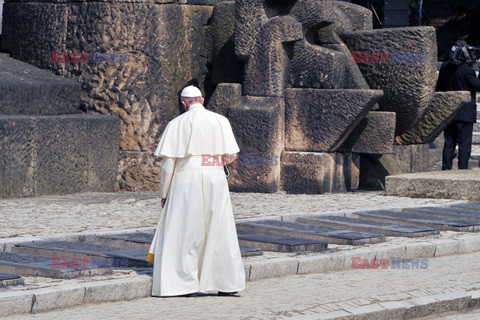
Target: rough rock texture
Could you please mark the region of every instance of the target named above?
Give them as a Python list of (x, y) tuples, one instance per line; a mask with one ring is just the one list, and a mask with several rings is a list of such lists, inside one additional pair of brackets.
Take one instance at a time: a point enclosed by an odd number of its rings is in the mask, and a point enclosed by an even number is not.
[[(125, 157), (132, 157), (126, 163), (136, 162), (139, 152), (152, 154), (167, 123), (178, 114), (178, 93), (190, 80), (197, 80), (202, 90), (208, 70), (204, 27), (210, 19), (214, 7), (171, 4), (160, 4), (156, 2), (76, 2), (50, 3), (42, 2), (6, 3), (4, 9), (4, 28), (3, 47), (15, 58), (77, 80), (83, 84), (82, 99), (83, 109), (95, 113), (111, 114), (121, 119), (121, 148)], [(52, 63), (51, 51), (64, 52), (68, 54), (97, 52), (115, 54), (127, 54), (124, 62), (95, 62), (90, 55), (86, 63)], [(136, 181), (131, 190), (153, 190), (159, 182), (154, 181), (156, 169), (150, 162), (141, 161), (136, 169)], [(119, 180), (133, 173), (118, 171)], [(127, 182), (118, 180), (117, 190)], [(119, 170), (130, 167), (120, 164)]]
[(207, 106), (208, 109), (221, 114), (228, 117), (228, 107), (233, 106), (240, 104), (242, 99), (242, 85), (235, 83), (222, 83), (217, 86)]
[(287, 193), (318, 194), (330, 192), (344, 192), (357, 189), (359, 180), (359, 168), (358, 155), (335, 153), (286, 152), (284, 152), (281, 159), (282, 169), (282, 180), (283, 188)]
[(383, 112), (371, 111), (355, 128), (340, 149), (341, 152), (349, 152), (367, 154), (385, 154), (392, 153), (395, 129), (395, 121), (396, 123), (395, 113), (391, 112)]
[(257, 97), (243, 96), (242, 101), (239, 105), (231, 106), (228, 111), (228, 117), (231, 123), (236, 138), (241, 151), (239, 155), (240, 159), (238, 166), (231, 166), (231, 176), (229, 180), (229, 186), (232, 191), (261, 192), (275, 192), (279, 190), (280, 176), (280, 156), (284, 148), (284, 139), (285, 135), (284, 120), (284, 104), (283, 99), (271, 97)]
[(81, 84), (73, 80), (53, 75), (51, 72), (39, 69), (26, 63), (11, 58), (4, 54), (0, 54), (0, 114), (20, 114), (43, 115), (57, 115), (64, 114), (79, 113), (81, 88)]
[(373, 155), (361, 155), (360, 164), (360, 188), (372, 190), (381, 190), (385, 189), (385, 180), (387, 176), (407, 173), (411, 173), (428, 171), (430, 168), (430, 156), (431, 156), (428, 144), (423, 144), (419, 145), (393, 146), (393, 154)]
[(365, 30), (373, 30), (373, 16), (372, 11), (368, 9), (361, 6), (342, 1), (335, 1), (335, 5), (348, 17), (351, 25), (354, 31)]
[(212, 74), (211, 78), (213, 86), (222, 83), (241, 83), (243, 71), (243, 66), (240, 60), (235, 55), (234, 31), (235, 23), (235, 1), (223, 1), (215, 4), (210, 25), (209, 26), (209, 31), (212, 41), (212, 56), (210, 60), (212, 61)]
[(297, 151), (334, 152), (340, 147), (351, 132), (355, 128), (382, 96), (382, 92), (374, 90), (332, 90), (310, 89), (287, 89), (285, 98), (286, 104), (285, 112), (286, 140), (286, 149)]
[[(396, 112), (397, 118), (396, 135), (401, 135), (413, 127), (423, 116), (429, 106), (433, 96), (436, 77), (437, 63), (437, 56), (436, 35), (433, 27), (410, 27), (406, 28), (383, 29), (353, 32), (342, 37), (350, 50), (366, 53), (370, 56), (374, 53), (388, 53), (390, 58), (388, 63), (374, 63), (373, 59), (369, 62), (359, 64), (360, 69), (372, 89), (382, 89), (385, 94), (379, 103), (381, 111), (389, 111)], [(402, 59), (394, 58), (399, 56), (399, 52), (407, 54)]]
[(386, 191), (388, 196), (400, 196), (420, 198), (435, 198), (450, 199), (467, 200), (476, 202), (480, 202), (480, 170), (450, 170), (448, 171), (437, 171), (398, 175), (387, 177), (386, 182)]
[(455, 92), (436, 92), (429, 108), (422, 118), (412, 129), (400, 136), (401, 144), (421, 144), (433, 142), (455, 117), (461, 109), (471, 101), (471, 96), (469, 91), (461, 92), (457, 91)]
[(118, 148), (120, 136), (119, 120), (115, 117), (103, 115), (80, 115), (46, 116), (27, 116), (5, 115), (0, 116), (0, 148), (2, 152), (0, 156), (0, 198), (72, 193), (92, 191), (113, 191), (115, 181), (118, 158)]

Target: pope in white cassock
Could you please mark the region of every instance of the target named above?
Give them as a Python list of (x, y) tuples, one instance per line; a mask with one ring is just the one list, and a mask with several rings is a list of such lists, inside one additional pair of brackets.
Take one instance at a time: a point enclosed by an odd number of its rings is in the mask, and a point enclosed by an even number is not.
[(147, 261), (154, 262), (152, 296), (169, 296), (186, 295), (199, 292), (204, 293), (217, 292), (221, 295), (229, 295), (245, 289), (245, 275), (234, 220), (228, 186), (223, 166), (222, 159), (232, 159), (239, 149), (227, 118), (204, 108), (202, 94), (198, 88), (189, 85), (181, 91), (181, 100), (187, 112), (173, 119), (167, 126), (154, 155), (162, 158), (160, 181), (160, 191), (164, 209), (148, 254)]

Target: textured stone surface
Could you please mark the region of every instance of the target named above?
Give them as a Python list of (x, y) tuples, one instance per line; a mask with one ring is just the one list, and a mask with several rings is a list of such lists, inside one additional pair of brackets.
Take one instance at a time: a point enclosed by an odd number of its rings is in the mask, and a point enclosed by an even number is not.
[(208, 103), (207, 107), (208, 109), (221, 114), (228, 117), (228, 108), (236, 105), (240, 104), (242, 100), (242, 88), (241, 84), (235, 83), (220, 83), (216, 88), (213, 94)]
[(364, 30), (369, 30), (373, 29), (373, 16), (372, 11), (364, 7), (350, 3), (342, 1), (334, 1), (335, 5), (349, 18), (353, 31)]
[(340, 151), (367, 154), (387, 154), (393, 152), (393, 146), (396, 118), (395, 113), (391, 112), (386, 112), (370, 111), (367, 116), (360, 121), (343, 145), (341, 146)]
[(103, 115), (80, 115), (46, 116), (0, 116), (0, 146), (3, 151), (0, 156), (2, 184), (0, 186), (0, 197), (6, 198), (11, 197), (34, 196), (52, 194), (61, 194), (91, 191), (112, 191), (114, 185), (120, 135), (118, 120), (114, 117)]
[[(383, 90), (385, 94), (379, 103), (381, 111), (389, 111), (396, 112), (396, 135), (401, 135), (413, 127), (423, 116), (433, 98), (436, 76), (437, 56), (436, 35), (433, 27), (411, 27), (402, 28), (356, 31), (342, 37), (350, 50), (369, 54), (376, 53), (388, 53), (390, 57), (389, 63), (360, 63), (359, 67), (371, 88)], [(409, 59), (413, 57), (412, 53), (425, 54), (425, 62), (421, 58), (417, 61), (405, 59), (396, 61), (392, 58), (397, 52), (407, 53)]]
[(364, 116), (366, 116), (382, 95), (382, 91), (366, 90), (332, 90), (310, 89), (286, 89), (286, 96), (285, 124), (286, 128), (286, 150), (300, 151), (333, 152), (337, 150)]
[(42, 70), (17, 60), (11, 58), (4, 54), (0, 54), (0, 114), (21, 114), (44, 115), (53, 115), (79, 113), (80, 104), (81, 84), (70, 79), (57, 76), (48, 71)]
[(423, 197), (453, 199), (476, 201), (480, 201), (480, 171), (474, 170), (450, 170), (448, 171), (442, 171), (424, 172), (412, 174), (399, 175), (387, 177), (386, 182), (386, 191), (388, 195), (392, 195), (414, 197)]
[(212, 77), (211, 75), (212, 84), (215, 85), (222, 83), (238, 83), (242, 80), (241, 76), (243, 71), (243, 65), (240, 60), (235, 55), (234, 31), (235, 23), (235, 1), (219, 1), (214, 7), (211, 22), (209, 26), (212, 39)]
[(31, 313), (43, 312), (54, 309), (61, 308), (67, 308), (82, 304), (85, 293), (85, 288), (80, 286), (72, 285), (74, 286), (62, 286), (62, 290), (58, 290), (58, 288), (47, 288), (39, 289), (35, 291), (35, 301), (32, 305)]
[(283, 153), (281, 160), (282, 168), (282, 181), (283, 189), (288, 193), (292, 193), (297, 194), (301, 193), (310, 194), (317, 194), (335, 192), (344, 192), (357, 189), (359, 177), (358, 162), (358, 156), (350, 154), (334, 153), (286, 152)]
[[(187, 82), (196, 80), (203, 89), (206, 75), (208, 73), (205, 34), (205, 27), (212, 14), (213, 7), (144, 2), (140, 3), (118, 2), (76, 2), (54, 3), (31, 2), (27, 3), (6, 3), (4, 15), (4, 32), (3, 47), (15, 58), (77, 80), (83, 84), (82, 99), (83, 108), (90, 111), (117, 116), (122, 121), (121, 150), (125, 152), (119, 167), (117, 189), (130, 190), (153, 190), (158, 184), (158, 180), (153, 181), (157, 174), (157, 159), (140, 162), (137, 152), (152, 153), (167, 123), (178, 114), (178, 93)], [(89, 53), (93, 52), (127, 54), (128, 62), (106, 63), (94, 63), (91, 58), (87, 63), (51, 63), (51, 51), (58, 51), (70, 54), (76, 52)], [(133, 162), (138, 166), (132, 167)]]
[(421, 119), (414, 127), (400, 136), (401, 144), (421, 144), (430, 143), (434, 141), (450, 123), (465, 105), (467, 105), (471, 100), (470, 92), (464, 91), (466, 92), (436, 92), (430, 106)]
[(231, 106), (228, 110), (228, 117), (230, 121), (238, 144), (241, 151), (239, 154), (240, 159), (237, 166), (230, 166), (230, 171), (229, 186), (232, 191), (267, 192), (275, 192), (279, 189), (280, 179), (280, 156), (284, 146), (284, 104), (282, 99), (271, 97), (259, 97), (243, 96), (242, 101), (239, 105)]

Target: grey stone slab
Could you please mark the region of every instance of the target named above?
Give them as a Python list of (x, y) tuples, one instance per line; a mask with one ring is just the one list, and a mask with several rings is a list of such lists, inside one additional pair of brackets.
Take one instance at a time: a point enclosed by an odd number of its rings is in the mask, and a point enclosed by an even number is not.
[[(124, 248), (137, 249), (137, 251), (141, 250), (148, 251), (154, 236), (154, 233), (135, 232), (135, 233), (116, 234), (110, 235), (100, 236), (96, 236), (88, 242), (98, 243), (97, 244), (108, 246), (116, 246)], [(243, 257), (250, 256), (262, 255), (263, 253), (261, 249), (254, 246), (252, 247), (246, 247), (240, 246), (241, 252)], [(127, 249), (122, 249), (125, 251)]]
[(467, 210), (439, 207), (421, 207), (417, 208), (406, 208), (401, 211), (405, 212), (414, 213), (444, 217), (455, 219), (462, 219), (474, 221), (480, 221), (480, 211), (476, 212)]
[(82, 276), (86, 276), (108, 274), (112, 273), (112, 268), (100, 268), (94, 265), (91, 261), (69, 260), (62, 261), (43, 256), (6, 252), (0, 252), (0, 272), (11, 273), (17, 273), (23, 276), (37, 276), (53, 278), (70, 279)]
[(415, 237), (423, 237), (423, 236), (439, 234), (439, 231), (432, 228), (418, 226), (406, 225), (383, 222), (361, 219), (351, 218), (340, 216), (311, 216), (307, 217), (301, 217), (296, 219), (296, 222), (303, 223), (327, 226), (327, 227), (346, 228), (353, 230), (376, 233), (382, 234), (386, 236)]
[(0, 281), (9, 280), (17, 279), (21, 278), (21, 275), (16, 274), (2, 273), (0, 271)]
[(464, 204), (457, 204), (450, 206), (453, 208), (459, 208), (465, 210), (475, 211), (480, 213), (480, 203), (466, 203)]
[(320, 252), (326, 250), (328, 245), (326, 242), (316, 240), (299, 238), (270, 233), (265, 233), (243, 230), (239, 230), (237, 231), (239, 242), (240, 244), (247, 245), (251, 245), (268, 251), (285, 252), (306, 252), (304, 251)]
[(425, 226), (434, 228), (438, 230), (448, 230), (470, 232), (480, 231), (480, 222), (465, 220), (453, 219), (441, 217), (437, 217), (430, 215), (424, 215), (402, 212), (381, 210), (377, 211), (373, 211), (357, 212), (353, 214), (354, 216), (362, 219), (366, 219), (384, 222), (408, 224), (408, 225)]
[(126, 249), (82, 242), (60, 241), (47, 241), (43, 242), (22, 243), (12, 248), (12, 251), (20, 253), (33, 254), (54, 257), (60, 257), (63, 259), (85, 259), (89, 260), (93, 263), (102, 267), (148, 267), (153, 265), (146, 261), (147, 251), (143, 251), (131, 249)]
[(273, 233), (295, 237), (325, 241), (329, 243), (357, 245), (368, 243), (376, 243), (385, 241), (385, 236), (379, 234), (356, 231), (312, 225), (283, 221), (266, 220), (262, 221), (248, 222), (237, 223), (237, 230), (245, 230), (266, 233)]
[(247, 246), (240, 246), (241, 255), (242, 257), (259, 256), (263, 255), (263, 250), (259, 248)]

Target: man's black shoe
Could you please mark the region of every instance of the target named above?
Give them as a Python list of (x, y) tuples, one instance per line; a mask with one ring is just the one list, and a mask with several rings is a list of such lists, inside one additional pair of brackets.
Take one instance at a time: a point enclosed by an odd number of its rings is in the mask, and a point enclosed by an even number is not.
[(223, 292), (219, 291), (218, 294), (218, 296), (232, 296), (238, 293), (239, 292)]

